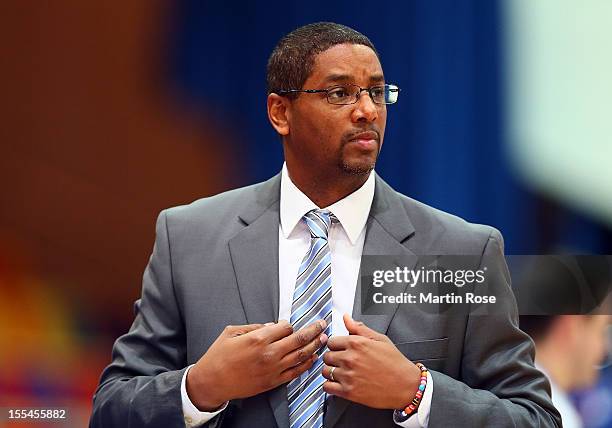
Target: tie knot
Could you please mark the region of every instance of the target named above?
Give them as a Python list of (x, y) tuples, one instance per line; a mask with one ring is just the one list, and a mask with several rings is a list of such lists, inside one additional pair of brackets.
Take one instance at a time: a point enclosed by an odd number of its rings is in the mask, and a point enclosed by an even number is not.
[(331, 223), (337, 221), (335, 215), (328, 210), (312, 210), (305, 214), (303, 218), (310, 231), (311, 237), (316, 238), (320, 238), (327, 239)]

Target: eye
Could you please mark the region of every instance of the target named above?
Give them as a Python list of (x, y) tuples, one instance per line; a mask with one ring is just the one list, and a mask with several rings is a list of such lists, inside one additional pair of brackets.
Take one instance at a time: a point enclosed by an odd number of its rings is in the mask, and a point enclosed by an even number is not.
[(386, 87), (382, 86), (371, 87), (371, 93), (373, 97), (378, 98), (384, 98), (385, 92), (385, 88)]
[(340, 87), (335, 87), (328, 90), (328, 98), (331, 99), (342, 99), (350, 96), (349, 92), (347, 88), (342, 86), (338, 86)]

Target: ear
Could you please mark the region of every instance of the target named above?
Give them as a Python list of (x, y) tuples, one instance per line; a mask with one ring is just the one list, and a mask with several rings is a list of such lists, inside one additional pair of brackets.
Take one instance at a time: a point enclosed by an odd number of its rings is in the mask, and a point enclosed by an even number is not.
[(558, 337), (559, 341), (567, 343), (569, 342), (573, 343), (583, 332), (583, 329), (581, 316), (575, 315), (559, 315), (555, 321), (556, 333)]
[(273, 127), (281, 136), (285, 136), (289, 134), (289, 121), (290, 115), (289, 108), (290, 108), (288, 99), (277, 94), (272, 93), (268, 95), (267, 102), (267, 107), (268, 117)]

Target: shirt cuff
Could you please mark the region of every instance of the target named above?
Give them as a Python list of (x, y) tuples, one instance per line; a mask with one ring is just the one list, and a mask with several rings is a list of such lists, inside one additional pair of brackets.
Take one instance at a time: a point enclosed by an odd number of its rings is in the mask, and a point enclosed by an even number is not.
[(398, 425), (404, 428), (427, 428), (429, 420), (429, 417), (433, 392), (433, 379), (429, 371), (427, 373), (427, 385), (416, 414), (417, 415), (413, 415), (403, 422), (398, 422), (394, 413), (394, 422)]
[(182, 409), (186, 428), (193, 428), (198, 427), (209, 421), (224, 410), (225, 410), (229, 402), (226, 402), (219, 410), (212, 412), (202, 412), (192, 403), (187, 393), (186, 386), (186, 379), (189, 371), (193, 365), (190, 365), (185, 371), (181, 383), (181, 389)]

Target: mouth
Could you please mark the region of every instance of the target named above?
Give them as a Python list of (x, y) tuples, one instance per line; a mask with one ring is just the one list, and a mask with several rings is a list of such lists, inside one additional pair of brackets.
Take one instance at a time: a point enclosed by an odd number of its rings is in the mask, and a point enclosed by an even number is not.
[(363, 150), (367, 150), (368, 151), (373, 150), (378, 148), (378, 144), (379, 138), (377, 133), (372, 131), (366, 131), (368, 132), (363, 132), (352, 136), (348, 141), (350, 143), (356, 145)]

